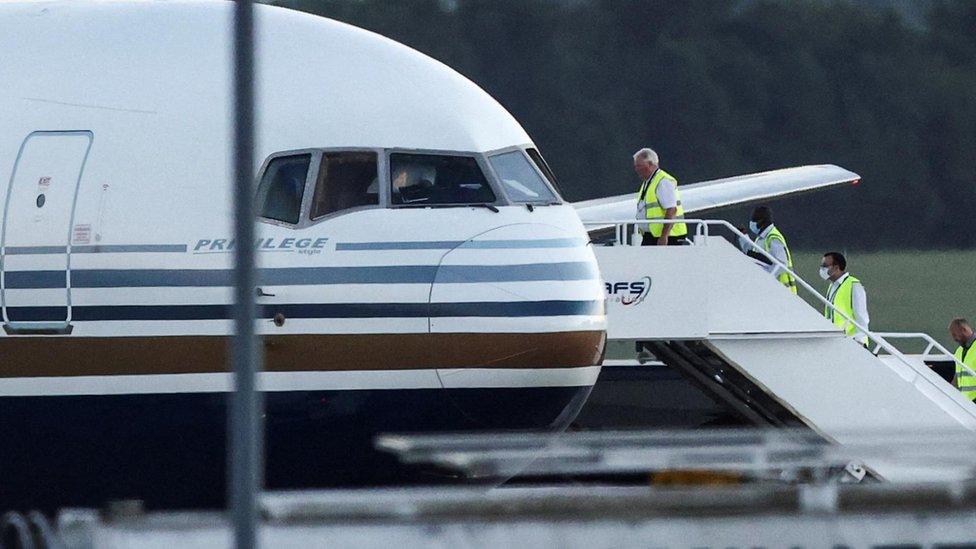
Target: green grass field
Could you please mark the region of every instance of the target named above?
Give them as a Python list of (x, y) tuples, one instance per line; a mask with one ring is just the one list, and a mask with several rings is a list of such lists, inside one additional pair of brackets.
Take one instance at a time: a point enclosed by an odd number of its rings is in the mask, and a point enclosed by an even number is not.
[[(960, 315), (976, 321), (976, 251), (927, 251), (844, 252), (848, 260), (848, 271), (861, 280), (867, 292), (872, 331), (927, 332), (952, 350), (956, 348), (947, 334), (946, 328), (951, 318)], [(827, 286), (817, 275), (821, 257), (820, 252), (798, 252), (794, 253), (795, 269), (801, 277), (824, 294)], [(905, 350), (913, 350), (906, 345)]]

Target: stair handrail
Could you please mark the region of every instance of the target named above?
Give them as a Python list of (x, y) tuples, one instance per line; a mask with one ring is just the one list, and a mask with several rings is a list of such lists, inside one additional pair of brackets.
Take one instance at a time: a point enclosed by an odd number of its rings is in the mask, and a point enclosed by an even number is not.
[[(869, 340), (877, 344), (876, 351), (882, 349), (917, 373), (917, 366), (900, 351), (879, 334), (871, 331), (840, 310), (789, 267), (770, 254), (728, 221), (715, 219), (677, 219), (653, 218), (645, 220), (628, 219), (620, 220), (582, 221), (583, 225), (614, 225), (618, 242), (622, 242), (619, 237), (626, 233), (622, 229), (629, 225), (634, 225), (634, 236), (638, 234), (640, 225), (657, 224), (674, 224), (683, 223), (696, 226), (696, 236), (710, 237), (709, 226), (717, 226), (725, 228), (745, 242), (779, 268), (793, 277), (795, 282), (810, 293), (833, 312), (840, 315), (846, 322), (840, 328), (846, 328), (849, 323), (863, 333)], [(952, 356), (957, 368), (961, 367), (971, 375), (976, 376), (976, 371)], [(943, 388), (936, 386), (927, 376), (922, 377), (944, 392)]]
[[(950, 351), (944, 346), (928, 334), (921, 332), (876, 332), (876, 334), (887, 339), (921, 339), (928, 344), (925, 349), (921, 354), (922, 358), (932, 357), (937, 358), (941, 356), (949, 358), (956, 362), (957, 360), (954, 353)], [(934, 349), (942, 354), (934, 354), (930, 352)], [(879, 351), (878, 347), (875, 352)]]

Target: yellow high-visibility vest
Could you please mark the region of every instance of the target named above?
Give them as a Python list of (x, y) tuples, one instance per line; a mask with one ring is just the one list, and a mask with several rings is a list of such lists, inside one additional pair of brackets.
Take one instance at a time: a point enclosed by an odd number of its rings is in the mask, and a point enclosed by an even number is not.
[[(853, 288), (855, 284), (860, 284), (859, 280), (853, 276), (848, 274), (833, 294), (828, 290), (828, 298), (835, 308), (852, 320), (855, 320), (853, 304)], [(858, 330), (853, 323), (848, 321), (845, 317), (835, 311), (835, 309), (825, 306), (824, 315), (829, 319), (837, 326), (843, 328), (848, 336), (853, 336)], [(860, 342), (866, 343), (866, 338)]]
[[(665, 217), (665, 209), (661, 207), (656, 193), (659, 183), (665, 178), (675, 181), (677, 202), (675, 219), (684, 219), (684, 213), (680, 192), (677, 188), (677, 180), (659, 167), (652, 176), (640, 186), (638, 193), (638, 208), (643, 211), (647, 219), (661, 219)], [(683, 223), (674, 223), (669, 236), (684, 236), (688, 234), (687, 225)], [(648, 223), (648, 229), (654, 237), (660, 237), (663, 233), (663, 223)], [(642, 227), (642, 232), (646, 231)]]
[[(785, 237), (782, 234), (774, 225), (765, 238), (763, 244), (766, 252), (770, 253), (772, 240), (779, 240), (782, 244), (786, 252), (787, 261), (786, 264), (790, 271), (793, 271), (792, 255), (787, 245)], [(793, 294), (797, 294), (797, 285), (793, 275), (783, 272), (776, 277), (779, 281), (790, 289)]]
[[(976, 378), (958, 364), (956, 366), (956, 382), (959, 389), (965, 397), (971, 400), (976, 400)], [(976, 342), (967, 350), (960, 346), (954, 353), (956, 359), (968, 366), (972, 370), (976, 371)]]

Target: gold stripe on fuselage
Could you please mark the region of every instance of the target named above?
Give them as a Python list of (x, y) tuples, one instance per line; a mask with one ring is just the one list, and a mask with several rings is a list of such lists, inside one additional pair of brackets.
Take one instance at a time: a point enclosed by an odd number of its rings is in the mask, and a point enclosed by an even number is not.
[[(264, 336), (265, 371), (351, 371), (446, 368), (560, 368), (600, 365), (607, 337), (601, 330), (551, 333), (473, 333), (321, 335), (315, 334)], [(66, 376), (166, 374), (227, 372), (228, 336), (154, 336), (150, 337), (0, 337), (0, 378)]]

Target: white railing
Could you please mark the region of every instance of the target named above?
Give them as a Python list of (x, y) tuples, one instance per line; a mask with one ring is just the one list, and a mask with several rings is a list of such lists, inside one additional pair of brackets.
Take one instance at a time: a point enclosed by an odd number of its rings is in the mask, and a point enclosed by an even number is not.
[[(853, 326), (867, 337), (869, 341), (875, 344), (875, 355), (882, 350), (895, 357), (905, 365), (925, 379), (930, 379), (919, 373), (916, 363), (910, 360), (898, 349), (886, 340), (886, 335), (896, 339), (903, 336), (920, 337), (931, 343), (929, 349), (936, 347), (952, 358), (957, 367), (961, 367), (976, 377), (976, 372), (960, 361), (944, 347), (926, 334), (897, 334), (872, 332), (841, 311), (817, 290), (786, 265), (767, 252), (728, 221), (722, 220), (692, 219), (651, 219), (645, 220), (625, 219), (619, 220), (583, 221), (584, 226), (614, 227), (616, 241), (621, 244), (626, 244), (625, 235), (629, 234), (628, 226), (633, 226), (633, 235), (635, 243), (640, 232), (640, 226), (651, 224), (674, 224), (683, 223), (696, 226), (694, 245), (705, 245), (710, 234), (709, 227), (718, 227), (726, 229), (736, 236), (748, 243), (750, 247), (759, 253), (784, 272), (792, 276), (798, 286), (803, 288), (817, 300), (846, 321), (840, 328), (845, 330), (848, 325)], [(698, 236), (705, 237), (699, 240)]]
[[(958, 362), (954, 354), (936, 340), (926, 333), (916, 332), (876, 332), (877, 335), (888, 340), (895, 339), (919, 339), (928, 344), (918, 358), (924, 360), (930, 360), (934, 359), (941, 360), (948, 359), (954, 362)], [(876, 355), (881, 349), (876, 347), (874, 351)], [(940, 352), (933, 353), (933, 349)]]

